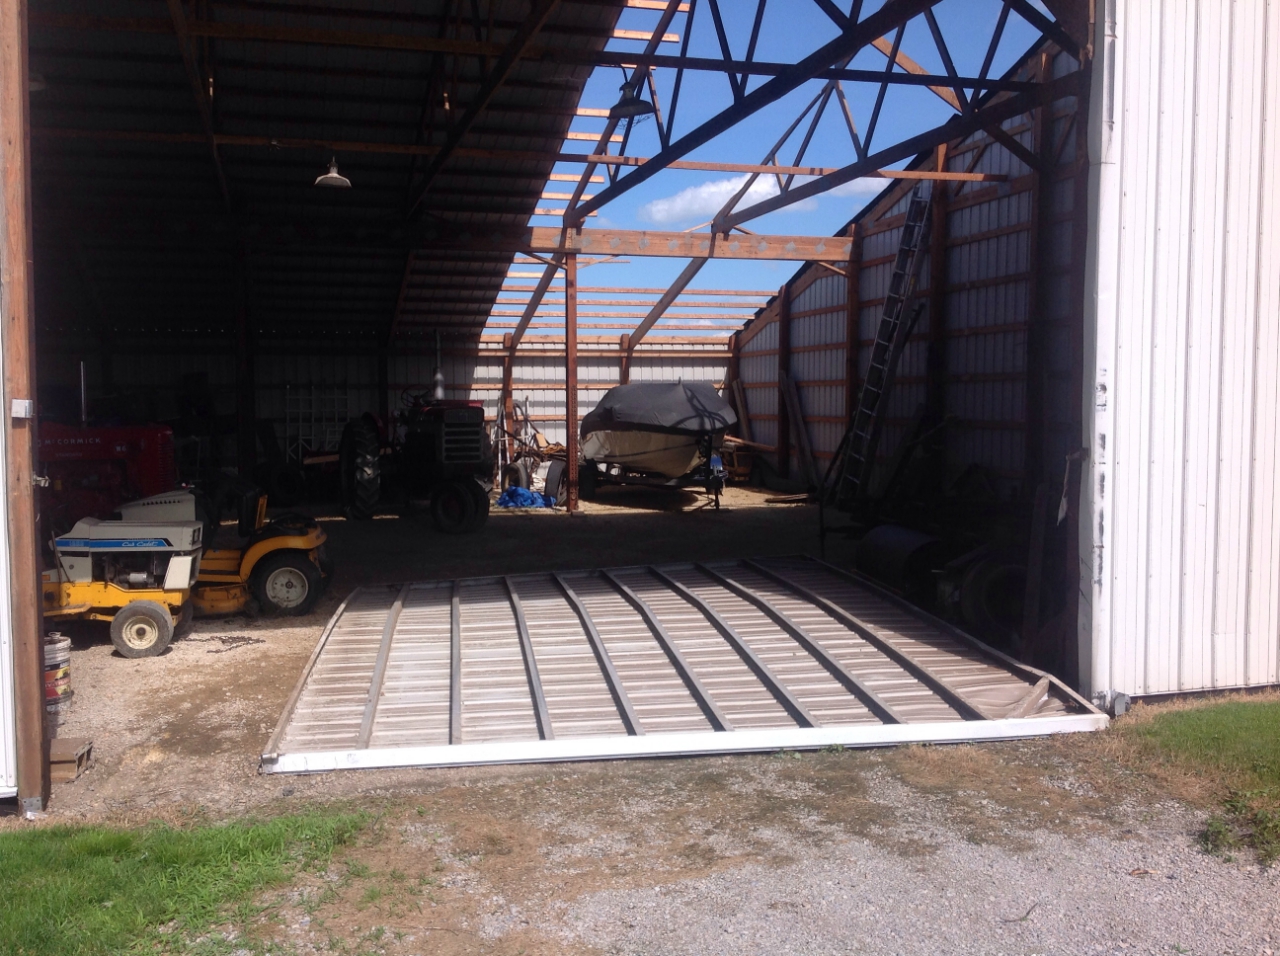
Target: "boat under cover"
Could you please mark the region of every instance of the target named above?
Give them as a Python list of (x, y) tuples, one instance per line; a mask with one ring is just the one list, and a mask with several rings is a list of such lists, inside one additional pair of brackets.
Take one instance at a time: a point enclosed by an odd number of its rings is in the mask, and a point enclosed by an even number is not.
[(581, 448), (585, 460), (618, 465), (629, 470), (663, 475), (670, 478), (681, 477), (706, 461), (708, 455), (719, 448), (726, 430), (738, 421), (733, 408), (709, 383), (660, 383), (650, 382), (617, 386), (608, 391), (597, 406), (584, 417), (581, 427)]

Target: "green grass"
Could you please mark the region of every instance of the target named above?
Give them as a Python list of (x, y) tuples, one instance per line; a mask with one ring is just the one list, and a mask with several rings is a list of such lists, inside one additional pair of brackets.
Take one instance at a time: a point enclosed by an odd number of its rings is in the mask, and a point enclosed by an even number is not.
[(192, 941), (228, 920), (243, 923), (256, 915), (255, 899), (262, 890), (286, 881), (301, 868), (326, 864), (335, 849), (350, 841), (365, 823), (359, 815), (313, 813), (265, 820), (179, 828), (155, 825), (141, 829), (65, 826), (0, 833), (0, 953), (4, 956), (89, 956), (135, 952), (179, 952), (192, 949)]
[(1243, 700), (1161, 712), (1131, 728), (1147, 752), (1157, 759), (1222, 782), (1229, 791), (1222, 803), (1222, 813), (1211, 816), (1199, 839), (1207, 851), (1228, 857), (1237, 847), (1250, 846), (1256, 851), (1261, 862), (1268, 865), (1280, 859), (1280, 701), (1253, 701)]

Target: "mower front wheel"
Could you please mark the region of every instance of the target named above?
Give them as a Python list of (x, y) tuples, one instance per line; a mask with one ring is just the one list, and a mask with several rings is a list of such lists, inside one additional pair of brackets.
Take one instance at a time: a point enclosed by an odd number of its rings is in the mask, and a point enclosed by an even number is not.
[(473, 529), (478, 509), (476, 497), (461, 481), (447, 481), (436, 489), (431, 500), (431, 515), (437, 530), (447, 534), (460, 534)]
[(168, 609), (155, 601), (140, 600), (128, 603), (116, 613), (111, 622), (110, 633), (113, 645), (123, 657), (133, 659), (158, 656), (168, 647), (174, 635), (174, 621)]
[(298, 551), (283, 551), (265, 558), (255, 569), (251, 579), (252, 592), (263, 613), (298, 616), (308, 613), (319, 599), (322, 589), (322, 577), (320, 569), (312, 562), (306, 553)]

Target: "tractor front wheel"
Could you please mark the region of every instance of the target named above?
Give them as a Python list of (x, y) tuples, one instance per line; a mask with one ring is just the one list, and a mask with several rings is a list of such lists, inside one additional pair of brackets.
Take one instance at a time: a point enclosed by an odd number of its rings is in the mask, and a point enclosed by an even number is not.
[[(459, 534), (471, 530), (474, 524), (477, 512), (477, 501), (472, 492), (460, 481), (446, 481), (434, 491), (431, 502), (431, 515), (437, 530), (447, 534)], [(465, 479), (473, 484), (472, 479)]]
[(303, 551), (282, 551), (263, 559), (254, 570), (251, 581), (253, 595), (264, 613), (297, 616), (307, 614), (319, 599), (322, 589), (322, 576), (320, 570)]
[(155, 601), (140, 600), (128, 603), (116, 613), (111, 622), (110, 633), (113, 645), (123, 657), (133, 659), (158, 656), (168, 647), (174, 635), (174, 621), (168, 609)]

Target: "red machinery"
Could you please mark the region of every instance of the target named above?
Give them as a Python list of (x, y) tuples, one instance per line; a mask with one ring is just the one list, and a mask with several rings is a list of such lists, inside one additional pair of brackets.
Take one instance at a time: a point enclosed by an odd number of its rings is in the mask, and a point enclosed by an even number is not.
[(45, 533), (61, 533), (85, 517), (107, 518), (120, 504), (173, 490), (177, 485), (173, 432), (168, 426), (152, 425), (109, 427), (80, 427), (41, 422), (39, 434), (39, 459), (43, 474), (49, 478), (49, 485), (41, 492), (41, 507)]

